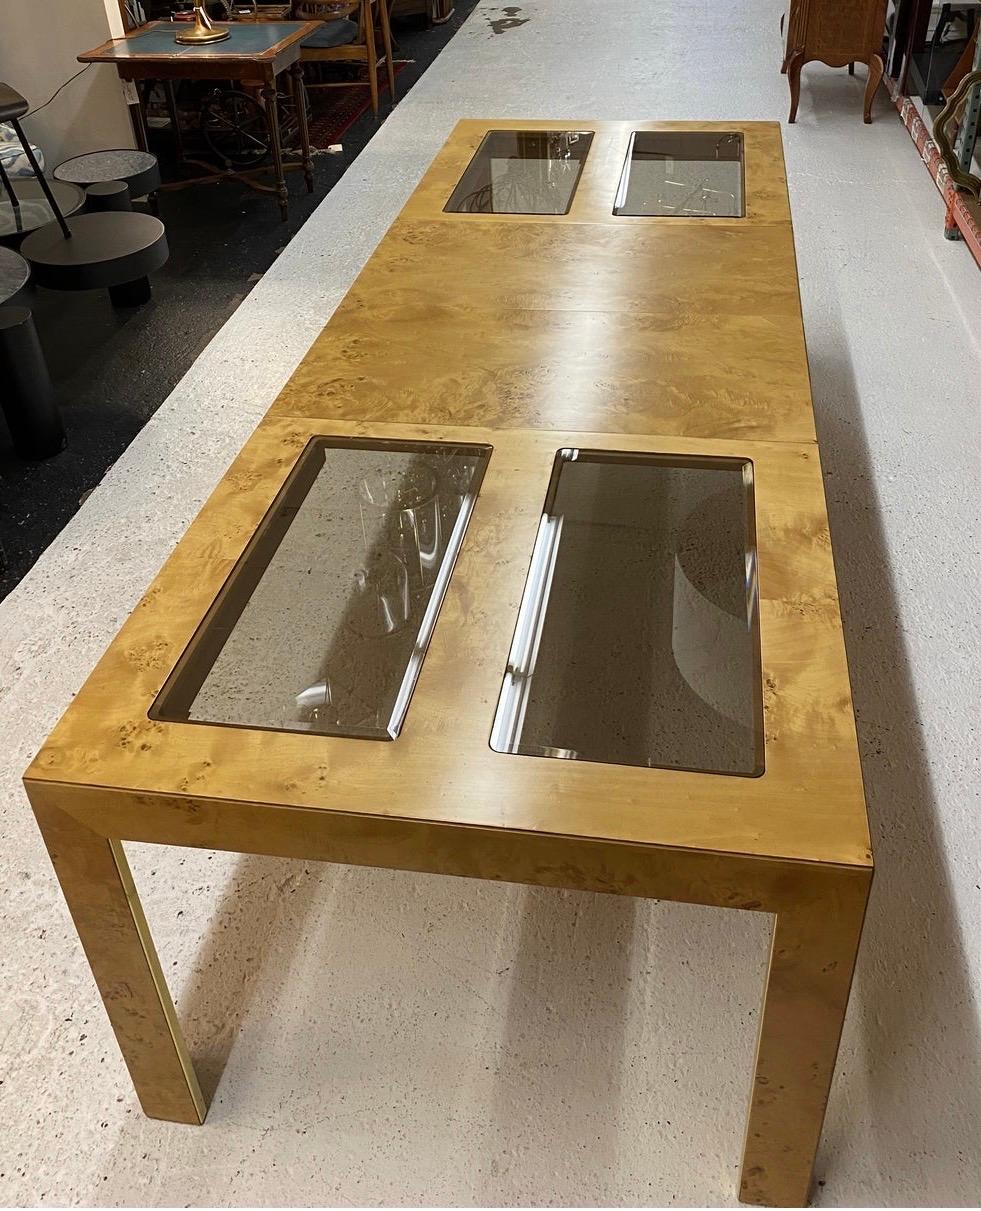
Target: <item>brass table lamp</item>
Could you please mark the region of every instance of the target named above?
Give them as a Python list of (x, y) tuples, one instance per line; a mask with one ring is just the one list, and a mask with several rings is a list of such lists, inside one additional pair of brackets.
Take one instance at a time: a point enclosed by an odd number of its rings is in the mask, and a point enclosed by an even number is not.
[(227, 39), (231, 35), (229, 30), (215, 27), (208, 15), (203, 1), (195, 4), (194, 11), (195, 19), (193, 27), (176, 35), (176, 42), (182, 44), (199, 45), (213, 43)]

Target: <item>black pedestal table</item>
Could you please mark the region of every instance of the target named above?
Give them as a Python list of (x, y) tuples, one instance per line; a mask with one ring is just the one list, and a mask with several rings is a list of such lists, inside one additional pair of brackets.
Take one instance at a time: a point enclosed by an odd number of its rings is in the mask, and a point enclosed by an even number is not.
[(68, 220), (72, 238), (66, 241), (57, 225), (51, 224), (25, 239), (21, 251), (33, 268), (37, 283), (43, 287), (59, 290), (78, 290), (108, 288), (113, 304), (128, 306), (147, 301), (151, 295), (148, 275), (166, 263), (169, 253), (164, 225), (153, 216), (137, 212), (114, 211), (79, 215)]

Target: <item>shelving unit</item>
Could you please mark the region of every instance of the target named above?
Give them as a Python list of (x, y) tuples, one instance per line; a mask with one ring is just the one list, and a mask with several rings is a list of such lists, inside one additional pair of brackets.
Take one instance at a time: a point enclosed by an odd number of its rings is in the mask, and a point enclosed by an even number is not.
[[(945, 202), (944, 237), (954, 240), (962, 239), (981, 268), (981, 201), (956, 188), (932, 133), (933, 117), (921, 94), (930, 81), (924, 77), (923, 52), (917, 49), (926, 43), (932, 12), (943, 7), (928, 0), (899, 0), (892, 9), (886, 54), (886, 88), (921, 158)], [(962, 167), (968, 169), (973, 158), (981, 109), (981, 88), (975, 88), (968, 100), (958, 137), (956, 154)], [(969, 0), (950, 7), (978, 10), (976, 19), (981, 23), (981, 6)], [(976, 46), (973, 61), (974, 69), (981, 67), (981, 56)]]

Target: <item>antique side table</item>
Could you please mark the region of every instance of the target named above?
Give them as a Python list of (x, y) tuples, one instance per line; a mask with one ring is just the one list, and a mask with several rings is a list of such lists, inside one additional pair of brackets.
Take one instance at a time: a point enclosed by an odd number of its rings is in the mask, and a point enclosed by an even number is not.
[[(266, 118), (274, 179), (272, 187), (250, 182), (253, 187), (277, 194), (283, 220), (288, 217), (288, 194), (286, 186), (280, 134), (280, 115), (277, 77), (288, 70), (291, 80), (301, 147), (302, 164), (308, 191), (313, 192), (313, 171), (302, 70), (299, 60), (301, 42), (320, 27), (320, 22), (232, 23), (227, 27), (231, 36), (225, 41), (202, 45), (181, 45), (174, 40), (182, 27), (172, 22), (157, 21), (77, 56), (80, 63), (114, 63), (122, 80), (132, 82), (143, 80), (171, 82), (180, 79), (231, 80), (260, 85)], [(141, 105), (131, 105), (138, 144), (143, 151), (149, 150)], [(229, 170), (215, 177), (243, 175)], [(171, 108), (178, 139), (176, 107)]]
[(127, 840), (296, 857), (681, 901), (772, 914), (774, 926), (739, 1195), (750, 1203), (799, 1206), (807, 1199), (872, 876), (872, 860), (806, 360), (779, 126), (767, 123), (547, 123), (462, 121), (281, 395), (246, 445), (27, 772), (27, 790), (144, 1110), (152, 1117), (199, 1124), (206, 1109), (122, 849)]

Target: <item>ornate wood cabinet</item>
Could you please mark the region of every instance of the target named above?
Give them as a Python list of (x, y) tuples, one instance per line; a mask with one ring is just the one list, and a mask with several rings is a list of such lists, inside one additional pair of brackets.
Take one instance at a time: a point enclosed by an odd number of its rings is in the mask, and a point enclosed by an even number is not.
[(790, 7), (784, 18), (785, 46), (783, 70), (788, 76), (791, 98), (789, 122), (795, 122), (799, 102), (801, 69), (808, 62), (819, 61), (833, 67), (847, 66), (853, 75), (855, 61), (867, 64), (869, 72), (864, 104), (864, 120), (871, 123), (871, 104), (885, 70), (881, 52), (887, 0), (790, 0)]

